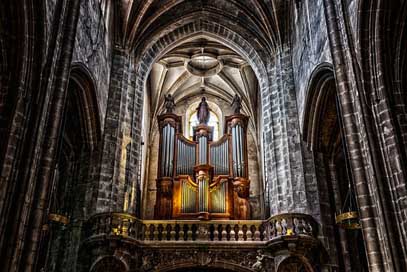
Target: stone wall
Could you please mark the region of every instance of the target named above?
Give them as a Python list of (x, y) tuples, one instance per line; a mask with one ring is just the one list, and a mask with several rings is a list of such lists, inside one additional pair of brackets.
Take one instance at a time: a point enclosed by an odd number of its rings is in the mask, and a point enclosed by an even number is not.
[[(112, 59), (111, 55), (112, 41), (113, 36), (111, 23), (112, 13), (111, 4), (106, 4), (105, 1), (93, 0), (81, 1), (79, 18), (75, 40), (75, 45), (73, 53), (72, 64), (79, 63), (89, 70), (96, 89), (97, 96), (99, 107), (99, 114), (102, 127), (104, 123), (106, 111)], [(51, 26), (59, 19), (57, 14), (60, 3), (52, 0), (47, 0), (46, 3), (46, 42), (48, 46), (55, 34), (51, 33), (52, 29)]]
[(101, 125), (103, 128), (107, 105), (107, 101), (109, 88), (112, 53), (111, 49), (112, 43), (112, 30), (110, 25), (108, 25), (112, 11), (108, 8), (103, 11), (101, 5), (105, 1), (95, 0), (90, 0), (88, 1), (81, 1), (81, 5), (79, 19), (75, 41), (75, 47), (73, 57), (73, 63), (82, 63), (90, 72), (93, 78), (95, 84), (99, 107), (99, 112), (101, 119)]
[(294, 81), (297, 99), (299, 122), (302, 130), (306, 98), (307, 100), (307, 90), (311, 75), (315, 68), (320, 64), (324, 62), (331, 62), (331, 58), (324, 14), (322, 0), (317, 0), (313, 1), (308, 0), (304, 1), (296, 1), (294, 11), (294, 15), (292, 33), (292, 61), (294, 77)]

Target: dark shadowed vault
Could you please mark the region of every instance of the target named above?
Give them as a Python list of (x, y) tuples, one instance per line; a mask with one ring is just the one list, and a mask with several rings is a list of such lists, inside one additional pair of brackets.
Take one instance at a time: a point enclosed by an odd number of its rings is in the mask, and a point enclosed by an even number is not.
[(406, 26), (407, 2), (403, 0), (387, 1), (348, 0), (116, 0), (48, 0), (44, 1), (4, 0), (0, 7), (0, 271), (406, 271), (407, 213), (406, 163), (407, 159)]

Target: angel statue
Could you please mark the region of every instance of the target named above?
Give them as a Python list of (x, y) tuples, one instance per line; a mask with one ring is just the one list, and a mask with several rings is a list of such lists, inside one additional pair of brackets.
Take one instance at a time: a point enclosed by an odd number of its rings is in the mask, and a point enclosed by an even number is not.
[(236, 114), (240, 114), (241, 106), (242, 106), (241, 103), (241, 98), (236, 94), (233, 99), (231, 105), (234, 113)]
[(167, 94), (169, 95), (165, 95), (165, 101), (164, 105), (166, 109), (166, 113), (172, 113), (175, 107), (175, 104), (174, 99), (171, 94)]

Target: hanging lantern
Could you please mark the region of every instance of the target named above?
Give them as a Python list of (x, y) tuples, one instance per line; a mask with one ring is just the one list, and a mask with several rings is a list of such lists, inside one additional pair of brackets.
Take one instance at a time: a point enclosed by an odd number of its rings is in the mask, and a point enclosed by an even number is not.
[(48, 215), (48, 219), (52, 222), (61, 223), (59, 224), (68, 225), (69, 223), (69, 218), (67, 216), (60, 214), (55, 213), (51, 213)]
[(58, 165), (55, 166), (55, 167), (53, 179), (52, 183), (51, 196), (51, 200), (48, 208), (49, 212), (48, 217), (49, 222), (54, 223), (60, 224), (64, 226), (68, 225), (70, 221), (70, 220), (66, 212), (63, 212), (61, 208), (60, 198), (58, 197), (58, 193), (57, 189), (58, 185), (59, 175)]
[(355, 229), (360, 229), (361, 227), (358, 214), (356, 205), (355, 200), (352, 193), (351, 186), (349, 183), (349, 187), (343, 206), (338, 215), (336, 215), (336, 224), (340, 227), (344, 229), (354, 230)]

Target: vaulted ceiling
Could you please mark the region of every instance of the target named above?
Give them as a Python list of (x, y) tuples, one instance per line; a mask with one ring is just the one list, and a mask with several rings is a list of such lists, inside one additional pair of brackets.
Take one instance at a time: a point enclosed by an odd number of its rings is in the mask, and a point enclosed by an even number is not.
[(176, 103), (190, 97), (203, 94), (209, 94), (230, 103), (236, 94), (242, 98), (243, 110), (246, 114), (255, 117), (257, 102), (257, 80), (253, 71), (246, 61), (238, 54), (226, 46), (218, 42), (207, 37), (202, 36), (189, 41), (184, 42), (160, 58), (153, 66), (148, 83), (151, 106), (153, 116), (159, 113), (162, 107), (164, 100), (164, 95), (168, 94), (172, 94)]
[(117, 39), (131, 46), (135, 46), (153, 34), (159, 32), (164, 28), (176, 23), (193, 18), (210, 18), (219, 22), (223, 20), (233, 25), (239, 25), (248, 30), (254, 38), (252, 42), (257, 42), (266, 48), (270, 49), (278, 44), (284, 39), (287, 27), (288, 27), (287, 20), (290, 16), (290, 7), (293, 1), (291, 0), (118, 0), (113, 2), (115, 2), (116, 26), (119, 26), (117, 33)]
[[(114, 2), (116, 34), (115, 41), (137, 52), (148, 46), (148, 41), (157, 39), (167, 31), (196, 20), (215, 22), (245, 37), (254, 48), (260, 48), (266, 55), (270, 55), (286, 37), (291, 4), (293, 0), (119, 0)], [(150, 99), (151, 116), (158, 115), (162, 107), (165, 94), (172, 93), (176, 102), (203, 92), (217, 97), (229, 103), (235, 94), (239, 95), (243, 102), (243, 111), (251, 117), (254, 127), (257, 119), (258, 82), (254, 73), (247, 60), (216, 38), (202, 35), (190, 40), (184, 41), (159, 58), (153, 66), (150, 73), (148, 84)]]

